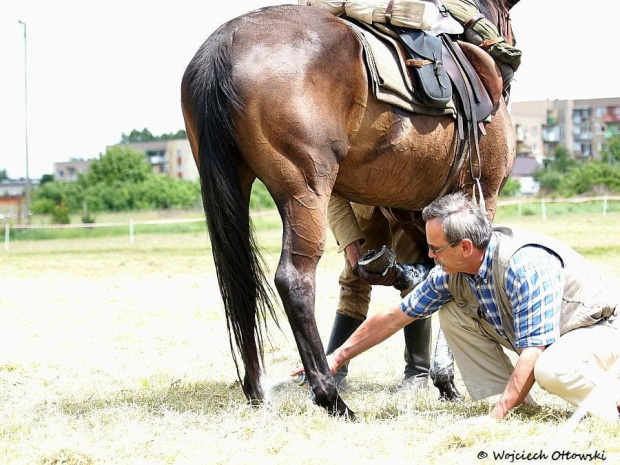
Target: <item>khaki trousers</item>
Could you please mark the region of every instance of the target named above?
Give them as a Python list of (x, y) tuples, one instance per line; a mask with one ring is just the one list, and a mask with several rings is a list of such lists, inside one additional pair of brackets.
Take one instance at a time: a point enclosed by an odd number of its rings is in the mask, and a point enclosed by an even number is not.
[[(385, 244), (395, 252), (397, 262), (405, 264), (420, 263), (424, 261), (424, 256), (413, 241), (388, 212), (378, 207), (353, 204), (337, 196), (332, 196), (329, 206), (328, 217), (331, 229), (342, 251), (347, 245), (356, 240), (362, 240), (362, 253), (372, 249), (378, 250)], [(427, 379), (429, 374), (432, 334), (432, 319), (415, 320), (403, 330), (405, 341), (404, 357), (406, 362), (404, 378)], [(371, 298), (372, 286), (362, 282), (353, 275), (352, 268), (345, 254), (344, 259), (344, 268), (339, 277), (340, 295), (337, 312), (358, 320), (364, 320), (367, 315)], [(408, 290), (401, 292), (402, 298)]]
[[(584, 405), (591, 413), (610, 419), (618, 419), (616, 405), (620, 398), (620, 385), (617, 378), (620, 360), (620, 317), (611, 324), (606, 322), (568, 332), (543, 352), (536, 363), (534, 372), (536, 381), (540, 387), (576, 406)], [(439, 310), (440, 324), (472, 400), (479, 400), (503, 393), (514, 366), (502, 348), (514, 350), (504, 338), (497, 334), (488, 322), (467, 308), (461, 308), (452, 300)], [(597, 392), (588, 397), (598, 387)]]
[[(342, 250), (347, 245), (357, 239), (365, 239), (362, 248), (362, 253), (372, 250), (378, 250), (384, 245), (390, 247), (395, 253), (397, 262), (407, 264), (424, 262), (424, 257), (415, 244), (388, 212), (378, 207), (372, 207), (371, 213), (363, 216), (358, 214), (354, 225), (349, 221), (341, 221), (334, 225), (334, 215), (330, 219), (330, 226)], [(344, 259), (344, 268), (339, 278), (340, 290), (340, 296), (338, 312), (360, 320), (365, 320), (371, 297), (372, 286), (359, 280), (353, 275), (352, 268), (345, 254)], [(401, 296), (405, 295), (404, 291)]]

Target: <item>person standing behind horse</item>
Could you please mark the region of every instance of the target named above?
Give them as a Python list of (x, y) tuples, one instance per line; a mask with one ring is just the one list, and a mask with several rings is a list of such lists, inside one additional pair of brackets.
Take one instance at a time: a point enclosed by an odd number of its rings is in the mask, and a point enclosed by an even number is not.
[[(620, 362), (620, 297), (616, 286), (570, 247), (549, 237), (507, 228), (492, 228), (486, 216), (462, 194), (451, 194), (434, 201), (423, 210), (430, 255), (438, 264), (423, 282), (404, 298), (400, 304), (383, 313), (378, 312), (369, 317), (345, 343), (327, 358), (332, 373), (354, 357), (384, 340), (413, 321), (439, 311), (440, 322), (470, 395), (475, 400), (501, 395), (490, 416), (500, 419), (526, 400), (535, 380), (545, 390), (606, 419), (617, 421), (619, 388), (616, 378), (611, 377)], [(517, 351), (518, 357), (515, 367), (501, 348)], [(597, 386), (604, 392), (588, 398)]]
[[(414, 242), (391, 216), (381, 208), (353, 203), (333, 194), (329, 202), (328, 216), (329, 225), (339, 246), (339, 252), (345, 251), (344, 258), (345, 266), (339, 277), (340, 291), (338, 306), (326, 351), (328, 355), (339, 347), (365, 320), (368, 312), (373, 284), (391, 286), (395, 284), (396, 278), (395, 273), (389, 273), (385, 276), (369, 276), (359, 269), (354, 267), (363, 254), (370, 250), (378, 251), (384, 244), (394, 250), (397, 263), (411, 264), (424, 262), (424, 255)], [(418, 320), (403, 328), (405, 340), (405, 367), (401, 387), (415, 390), (427, 388), (431, 358), (432, 325), (430, 319)], [(348, 373), (348, 367), (345, 363), (334, 375), (335, 384), (343, 389), (347, 386), (346, 377)], [(410, 291), (409, 287), (400, 290), (402, 298)]]

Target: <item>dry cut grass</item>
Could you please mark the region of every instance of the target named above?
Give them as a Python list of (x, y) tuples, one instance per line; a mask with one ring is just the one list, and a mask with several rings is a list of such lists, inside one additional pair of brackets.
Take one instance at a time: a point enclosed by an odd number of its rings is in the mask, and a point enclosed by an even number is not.
[[(588, 418), (573, 431), (562, 431), (574, 408), (536, 388), (540, 408), (519, 409), (505, 422), (492, 422), (483, 417), (493, 407), (490, 402), (445, 403), (438, 400), (436, 389), (414, 395), (397, 391), (403, 364), (401, 334), (352, 361), (350, 368), (350, 388), (343, 397), (358, 416), (356, 423), (330, 417), (311, 403), (308, 391), (288, 383), (288, 372), (299, 360), (293, 338), (281, 313), (282, 332), (270, 322), (271, 338), (266, 357), (269, 404), (256, 409), (247, 406), (237, 382), (207, 239), (205, 234), (153, 235), (137, 236), (133, 246), (124, 238), (14, 242), (0, 261), (0, 416), (0, 464), (251, 464), (396, 463), (419, 464), (519, 462), (518, 455), (545, 453), (552, 464), (553, 453), (603, 454), (606, 463), (620, 463), (619, 427)], [(606, 270), (619, 275), (620, 256), (619, 216), (550, 218), (544, 225), (529, 217), (510, 221), (549, 232), (570, 242)], [(342, 261), (331, 241), (318, 273), (316, 317), (324, 342), (328, 337), (338, 296), (337, 278)], [(261, 230), (259, 239), (272, 273), (277, 263), (280, 238), (278, 230)], [(396, 290), (376, 288), (371, 311), (398, 301)]]

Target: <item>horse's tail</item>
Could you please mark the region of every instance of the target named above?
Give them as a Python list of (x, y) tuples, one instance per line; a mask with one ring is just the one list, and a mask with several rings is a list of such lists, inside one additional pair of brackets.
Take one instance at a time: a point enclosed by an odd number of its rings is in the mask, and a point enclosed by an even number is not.
[[(273, 294), (263, 271), (264, 263), (256, 248), (249, 215), (249, 196), (244, 195), (241, 188), (238, 167), (243, 159), (236, 141), (233, 114), (242, 108), (242, 104), (233, 84), (231, 54), (234, 31), (224, 25), (214, 32), (199, 50), (190, 63), (183, 78), (182, 90), (184, 103), (189, 102), (197, 129), (199, 158), (198, 168), (201, 181), (202, 197), (220, 290), (225, 310), (232, 354), (240, 381), (241, 379), (233, 339), (245, 365), (246, 378), (257, 382), (260, 375), (263, 358), (263, 333), (266, 313), (270, 312), (277, 323), (272, 301)], [(246, 391), (247, 396), (253, 398), (252, 393)]]

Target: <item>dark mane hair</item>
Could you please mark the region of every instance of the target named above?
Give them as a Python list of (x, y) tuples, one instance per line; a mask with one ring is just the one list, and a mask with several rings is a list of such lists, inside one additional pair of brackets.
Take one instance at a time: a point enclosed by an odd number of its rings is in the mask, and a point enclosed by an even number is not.
[(471, 0), (476, 3), (482, 15), (488, 19), (491, 23), (495, 24), (501, 36), (503, 36), (510, 45), (515, 45), (515, 41), (510, 22), (510, 17), (509, 10), (520, 1), (518, 0)]
[(494, 21), (498, 18), (498, 13), (504, 13), (508, 11), (512, 6), (518, 2), (518, 0), (475, 0), (482, 14), (487, 18)]

